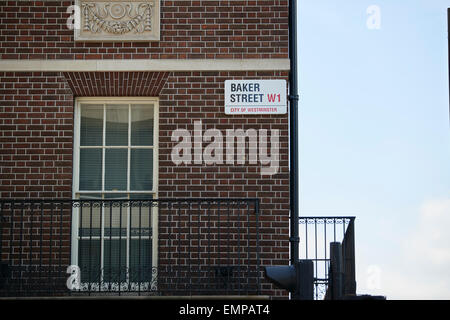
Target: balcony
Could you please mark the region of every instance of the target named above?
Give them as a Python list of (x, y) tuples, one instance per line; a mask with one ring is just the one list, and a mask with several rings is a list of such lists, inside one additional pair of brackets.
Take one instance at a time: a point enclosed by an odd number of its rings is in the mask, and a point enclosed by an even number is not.
[(313, 298), (316, 300), (331, 300), (348, 298), (356, 295), (355, 268), (355, 250), (354, 227), (355, 217), (299, 217), (300, 255), (300, 259), (305, 260), (311, 260), (313, 263)]
[(135, 296), (252, 295), (259, 295), (261, 291), (259, 212), (259, 199), (153, 199), (131, 200), (91, 199), (63, 200), (22, 200), (0, 200), (0, 296), (6, 297), (35, 296), (91, 296), (128, 295)]

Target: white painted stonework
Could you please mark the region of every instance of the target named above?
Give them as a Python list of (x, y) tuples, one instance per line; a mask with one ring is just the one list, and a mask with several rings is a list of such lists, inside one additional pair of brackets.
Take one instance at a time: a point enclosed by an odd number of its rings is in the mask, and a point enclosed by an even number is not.
[(89, 71), (106, 72), (115, 71), (120, 72), (153, 71), (211, 71), (271, 71), (276, 70), (285, 71), (289, 71), (290, 65), (289, 59), (149, 59), (127, 60), (33, 60), (19, 60), (5, 59), (0, 61), (0, 71), (6, 71), (27, 72), (31, 71), (50, 72), (80, 72)]
[(76, 0), (75, 4), (80, 10), (80, 28), (74, 30), (75, 34), (75, 41), (158, 41), (160, 37), (160, 0), (111, 0), (107, 1), (95, 0)]

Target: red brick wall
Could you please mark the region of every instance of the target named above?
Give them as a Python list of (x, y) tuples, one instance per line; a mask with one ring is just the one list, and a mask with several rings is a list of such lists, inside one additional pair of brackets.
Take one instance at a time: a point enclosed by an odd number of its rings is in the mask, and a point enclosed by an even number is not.
[[(250, 116), (237, 115), (231, 116), (224, 114), (224, 80), (229, 79), (287, 79), (287, 72), (175, 72), (161, 78), (168, 79), (160, 93), (159, 128), (159, 198), (219, 197), (224, 198), (260, 198), (261, 266), (287, 263), (289, 256), (289, 179), (288, 156), (288, 115), (264, 116), (260, 115)], [(71, 198), (73, 137), (73, 94), (68, 83), (73, 76), (59, 73), (22, 73), (0, 72), (0, 190), (2, 198)], [(173, 130), (184, 128), (192, 132), (194, 122), (202, 121), (204, 131), (210, 128), (219, 129), (225, 137), (226, 129), (280, 129), (280, 154), (279, 173), (272, 176), (261, 176), (260, 164), (254, 165), (190, 165), (175, 166), (171, 159), (171, 152), (176, 143), (170, 140)], [(161, 213), (160, 247), (168, 246), (164, 226), (170, 219)], [(266, 293), (274, 293), (266, 282), (263, 287)], [(80, 79), (86, 79), (86, 75), (78, 75)], [(118, 82), (113, 81), (112, 91)]]
[(72, 178), (73, 97), (64, 78), (58, 73), (33, 72), (27, 73), (0, 72), (0, 194), (2, 198), (28, 197), (35, 198), (71, 198)]
[[(2, 198), (72, 198), (73, 100), (75, 96), (160, 95), (159, 176), (159, 198), (188, 197), (255, 197), (261, 199), (261, 266), (289, 263), (289, 203), (288, 140), (288, 115), (266, 116), (229, 116), (224, 114), (224, 80), (229, 79), (288, 79), (288, 72), (185, 72), (155, 73), (157, 83), (166, 85), (154, 89), (151, 80), (147, 84), (149, 90), (141, 92), (132, 84), (140, 79), (141, 73), (94, 73), (0, 72), (0, 194)], [(72, 30), (67, 29), (66, 22), (69, 15), (66, 10), (74, 1), (36, 1), (0, 0), (0, 59), (239, 59), (288, 58), (288, 0), (218, 1), (161, 1), (161, 41), (140, 43), (74, 42)], [(170, 140), (173, 130), (184, 128), (192, 132), (194, 123), (201, 120), (204, 130), (215, 128), (225, 134), (227, 129), (269, 129), (280, 129), (280, 172), (273, 176), (260, 176), (260, 165), (185, 165), (175, 166), (171, 159), (171, 151), (176, 143)], [(160, 245), (167, 245), (167, 235), (163, 228), (169, 217), (161, 214)], [(265, 282), (263, 288), (265, 294), (282, 295), (280, 291), (272, 291), (273, 287)]]
[(113, 97), (123, 96), (146, 97), (157, 97), (165, 84), (170, 73), (168, 72), (64, 72), (63, 74), (66, 79), (71, 90), (74, 96), (81, 97)]
[[(159, 197), (258, 197), (262, 196), (273, 204), (287, 203), (289, 179), (288, 156), (288, 115), (256, 115), (252, 116), (238, 115), (224, 115), (224, 81), (228, 79), (287, 79), (287, 72), (177, 72), (170, 75), (167, 84), (160, 94), (160, 102), (159, 171), (160, 175), (159, 188)], [(175, 166), (171, 159), (171, 151), (178, 142), (171, 142), (172, 132), (177, 129), (186, 129), (193, 133), (194, 121), (202, 121), (203, 131), (212, 128), (219, 129), (225, 138), (226, 129), (276, 129), (280, 130), (280, 169), (279, 173), (271, 177), (260, 175), (260, 165), (221, 165), (217, 166), (193, 165), (189, 166), (183, 165)]]
[[(256, 115), (252, 116), (236, 115), (231, 116), (224, 113), (224, 81), (228, 79), (288, 79), (288, 72), (178, 72), (170, 75), (165, 88), (160, 92), (159, 151), (159, 198), (202, 198), (206, 197), (237, 198), (260, 198), (261, 265), (281, 265), (289, 262), (289, 182), (288, 115)], [(272, 176), (261, 176), (260, 171), (260, 164), (254, 165), (237, 165), (183, 165), (175, 166), (171, 159), (172, 148), (179, 142), (171, 142), (172, 132), (177, 129), (186, 129), (193, 134), (194, 122), (202, 120), (203, 132), (211, 128), (219, 129), (225, 138), (226, 129), (255, 129), (280, 130), (280, 166), (279, 173)], [(264, 283), (263, 288), (266, 294), (272, 293), (270, 284)], [(162, 224), (169, 221), (169, 217), (161, 215), (159, 219)], [(165, 247), (167, 243), (164, 239), (164, 234), (160, 234), (161, 247)], [(282, 293), (277, 291), (277, 295)]]
[(69, 14), (65, 12), (74, 1), (34, 1), (2, 0), (0, 4), (0, 59), (167, 59), (270, 58), (288, 58), (288, 0), (216, 1), (161, 1), (161, 40), (156, 42), (130, 43), (96, 43), (74, 43), (73, 32), (67, 28), (66, 23)]

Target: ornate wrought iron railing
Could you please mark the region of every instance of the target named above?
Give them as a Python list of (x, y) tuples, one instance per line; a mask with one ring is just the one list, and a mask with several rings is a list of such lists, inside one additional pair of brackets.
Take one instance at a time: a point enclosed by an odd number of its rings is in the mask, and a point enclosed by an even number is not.
[(355, 269), (354, 230), (354, 223), (355, 217), (299, 217), (300, 226), (299, 230), (300, 242), (300, 259), (308, 259), (313, 261), (314, 267), (314, 299), (319, 300), (328, 298), (327, 293), (330, 283), (330, 265), (331, 261), (330, 252), (330, 244), (333, 242), (342, 242), (342, 250), (344, 278), (344, 294), (355, 294), (356, 288), (354, 283)]
[(247, 295), (260, 294), (260, 260), (259, 199), (155, 199), (127, 200), (87, 199), (83, 200), (0, 200), (0, 296), (117, 295)]

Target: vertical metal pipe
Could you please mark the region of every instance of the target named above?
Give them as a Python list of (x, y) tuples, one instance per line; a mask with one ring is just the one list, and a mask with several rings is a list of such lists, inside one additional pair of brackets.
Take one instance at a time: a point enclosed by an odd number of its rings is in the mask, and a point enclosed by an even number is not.
[(241, 218), (239, 205), (239, 201), (237, 201), (236, 204), (236, 208), (238, 216), (237, 217), (237, 250), (238, 250), (237, 254), (237, 258), (238, 268), (237, 266), (238, 274), (238, 295), (240, 295), (241, 291), (241, 245), (240, 241), (241, 229)]
[(38, 279), (39, 277), (39, 282), (41, 282), (41, 275), (43, 260), (43, 219), (44, 203), (42, 200), (40, 203), (40, 232), (39, 251), (40, 251), (39, 256), (39, 272)]
[[(150, 202), (148, 208), (148, 220), (149, 236), (148, 240), (149, 240), (152, 247), (153, 248), (153, 237), (155, 236), (153, 233), (153, 207), (154, 205), (158, 206), (158, 210), (157, 217), (161, 217), (161, 202), (160, 202), (156, 200), (150, 200)], [(152, 290), (153, 286), (153, 281), (155, 281), (158, 276), (159, 270), (158, 268), (153, 269), (153, 249), (152, 250), (152, 255), (150, 258), (150, 264), (149, 268), (151, 271), (149, 277), (149, 282), (147, 287), (147, 291), (148, 291)], [(171, 212), (168, 213), (171, 214)], [(145, 271), (144, 274), (145, 276)]]
[(24, 218), (25, 220), (24, 213), (25, 202), (24, 200), (22, 201), (21, 214), (20, 234), (19, 251), (19, 268), (20, 274), (19, 272), (20, 286), (20, 291), (24, 290), (23, 289), (22, 287), (23, 283), (23, 270), (24, 268), (23, 263), (23, 259), (22, 255), (24, 251), (23, 244), (22, 246), (24, 227)]
[(59, 271), (58, 275), (59, 281), (60, 283), (63, 278), (62, 275), (62, 263), (63, 243), (63, 210), (64, 202), (61, 202), (60, 213), (60, 220), (59, 245), (59, 262), (58, 260), (59, 267)]
[(296, 29), (297, 25), (297, 0), (289, 0), (289, 56), (290, 62), (289, 85), (289, 99), (290, 103), (289, 107), (290, 125), (290, 213), (291, 219), (290, 221), (291, 265), (293, 265), (298, 261), (299, 257), (299, 195), (298, 180), (299, 176), (298, 155), (298, 123), (297, 119), (298, 115), (298, 102), (299, 98), (298, 94), (297, 63), (297, 48), (296, 43), (297, 33)]
[[(328, 279), (328, 272), (329, 268), (328, 261), (329, 261), (327, 255), (327, 248), (328, 244), (327, 239), (327, 219), (324, 219), (324, 258), (324, 278), (327, 279)], [(318, 245), (317, 243), (316, 246)]]
[(78, 238), (79, 236), (78, 243), (78, 254), (77, 252), (78, 258), (78, 264), (81, 269), (81, 273), (82, 275), (85, 270), (85, 261), (81, 261), (82, 254), (81, 253), (81, 244), (83, 239), (84, 233), (83, 235), (84, 230), (83, 225), (83, 202), (84, 201), (80, 200), (79, 218), (78, 233)]
[[(318, 266), (319, 262), (318, 251), (318, 239), (317, 218), (315, 218), (314, 221), (314, 259), (313, 259), (315, 262), (314, 269), (314, 273), (317, 277), (318, 275)], [(324, 224), (326, 227), (326, 221), (325, 219)]]
[[(33, 260), (32, 258), (33, 254), (33, 222), (34, 208), (34, 204), (32, 201), (30, 204), (30, 228), (29, 243), (30, 249), (29, 256), (28, 273), (28, 277), (31, 278), (33, 270), (32, 266)], [(0, 231), (0, 244), (2, 240), (1, 237), (1, 229)], [(1, 216), (0, 218), (0, 230), (1, 228)], [(0, 251), (0, 256), (1, 256), (1, 249)], [(0, 261), (1, 261), (1, 257), (0, 257)]]
[(188, 223), (188, 260), (189, 258), (188, 265), (188, 271), (187, 275), (189, 279), (189, 284), (188, 286), (189, 290), (190, 295), (192, 291), (192, 271), (191, 267), (192, 263), (191, 248), (193, 244), (191, 236), (191, 229), (192, 223), (191, 218), (193, 214), (192, 213), (192, 203), (190, 202), (188, 203), (189, 209), (187, 213)]
[[(141, 287), (141, 273), (142, 269), (141, 262), (141, 255), (142, 251), (141, 247), (142, 233), (142, 223), (141, 219), (142, 211), (142, 201), (140, 201), (139, 204), (139, 215), (138, 228), (139, 232), (138, 245), (138, 294), (140, 297)], [(151, 217), (149, 217), (149, 227), (150, 229), (150, 225)], [(152, 207), (152, 202), (150, 202), (149, 206)], [(151, 286), (150, 282), (148, 286)], [(130, 228), (131, 226), (131, 221), (130, 223)], [(152, 267), (152, 266), (153, 265), (149, 266)]]
[(92, 271), (92, 256), (93, 258), (92, 251), (92, 223), (93, 207), (93, 203), (91, 200), (89, 203), (90, 206), (89, 211), (89, 261), (88, 265), (89, 265), (88, 277), (88, 281), (89, 295), (92, 287), (92, 281), (91, 277)]
[(176, 279), (174, 279), (174, 272), (173, 268), (174, 262), (173, 263), (174, 254), (171, 250), (173, 246), (172, 233), (173, 235), (173, 226), (172, 215), (173, 205), (172, 203), (168, 203), (168, 247), (167, 252), (168, 264), (167, 269), (168, 267), (168, 272), (170, 275), (169, 283), (173, 286)]
[[(0, 202), (0, 268), (3, 268), (2, 262), (3, 246), (3, 227), (4, 215), (3, 202)], [(1, 274), (0, 274), (1, 277), (3, 275)], [(0, 272), (2, 271), (1, 269)]]
[(230, 206), (233, 204), (229, 201), (228, 200), (227, 207), (227, 274), (227, 280), (226, 293), (228, 296), (230, 284), (230, 273), (232, 272), (229, 272), (230, 268), (230, 253), (231, 249), (230, 244), (231, 226), (230, 219)]
[(216, 272), (219, 274), (221, 269), (221, 234), (220, 215), (220, 209), (221, 201), (219, 198), (218, 203), (218, 215), (217, 219), (218, 237), (218, 244), (217, 248), (218, 252), (217, 257), (217, 262), (218, 268)]
[[(15, 202), (16, 201), (12, 200), (10, 206), (10, 217), (9, 244), (9, 262), (11, 270), (11, 275), (10, 273), (11, 280), (14, 276), (14, 267), (13, 269), (14, 263), (13, 255), (14, 237), (14, 220)], [(10, 287), (11, 286), (7, 286), (7, 292), (9, 296)]]
[(14, 235), (15, 231), (14, 230), (14, 225), (15, 217), (14, 219), (15, 207), (15, 202), (13, 201), (11, 201), (10, 214), (10, 224), (9, 237), (10, 235), (9, 246), (10, 246), (9, 258), (11, 266), (15, 265), (14, 264), (13, 254), (14, 238), (15, 238)]
[(48, 281), (49, 285), (51, 282), (53, 287), (54, 287), (54, 282), (50, 280), (53, 274), (52, 269), (53, 271), (53, 257), (52, 259), (53, 251), (53, 226), (54, 206), (54, 202), (51, 202), (50, 217), (50, 231), (49, 256), (48, 269), (49, 267), (48, 276)]
[[(177, 269), (176, 282), (177, 283), (176, 290), (183, 288), (182, 281), (183, 270), (182, 266), (186, 267), (186, 262), (185, 260), (182, 264), (181, 261), (181, 248), (182, 250), (181, 243), (182, 231), (181, 231), (184, 226), (182, 223), (180, 208), (178, 206), (177, 211), (178, 226), (177, 231), (177, 256), (178, 256), (176, 264)], [(171, 212), (168, 213), (171, 214)], [(186, 270), (185, 267), (184, 270)]]
[[(71, 213), (68, 220), (69, 220), (69, 251), (68, 249), (69, 255), (69, 264), (71, 264), (72, 258), (72, 252), (73, 240), (72, 242), (73, 236), (73, 213), (74, 203), (73, 201), (69, 201), (70, 205), (69, 209), (71, 212)], [(72, 295), (72, 290), (69, 290), (69, 295)]]
[[(201, 273), (200, 269), (201, 265), (201, 251), (200, 240), (201, 242), (200, 234), (201, 226), (200, 222), (201, 218), (202, 202), (200, 200), (198, 203), (198, 211), (197, 230), (197, 275), (196, 284), (197, 284), (196, 288), (198, 289), (200, 288), (201, 280)], [(189, 294), (192, 295), (192, 292)]]
[(122, 257), (122, 252), (121, 248), (122, 240), (122, 207), (123, 203), (120, 199), (119, 202), (119, 239), (118, 243), (119, 249), (119, 259), (118, 265), (119, 271), (118, 277), (118, 281), (119, 297), (121, 294), (121, 269), (122, 265), (121, 261)]
[(208, 279), (208, 290), (212, 290), (212, 285), (211, 281), (212, 277), (210, 273), (210, 271), (212, 266), (211, 261), (211, 235), (212, 237), (211, 230), (211, 203), (212, 202), (208, 201), (207, 215), (208, 223), (207, 231), (208, 239), (207, 238), (208, 251), (207, 255), (208, 259), (208, 264), (206, 269), (205, 272)]
[(104, 279), (103, 277), (104, 275), (103, 264), (102, 264), (104, 253), (104, 227), (103, 216), (105, 212), (104, 209), (105, 208), (104, 204), (100, 202), (99, 205), (99, 225), (100, 229), (99, 234), (99, 250), (100, 250), (98, 258), (99, 270), (98, 269), (99, 279), (99, 292), (100, 290), (101, 292)]
[[(113, 204), (110, 200), (109, 205), (110, 210), (109, 229), (109, 290), (111, 290), (112, 286), (112, 275), (113, 271), (112, 258), (112, 245), (113, 247), (112, 238), (112, 226), (113, 216), (112, 212)], [(103, 200), (101, 203), (104, 204)]]
[(305, 250), (305, 259), (308, 259), (308, 220), (307, 218), (303, 221), (305, 221)]
[(130, 291), (131, 287), (132, 279), (134, 279), (134, 271), (130, 261), (133, 261), (132, 256), (133, 252), (134, 254), (134, 249), (132, 252), (132, 220), (134, 201), (129, 196), (129, 211), (128, 220), (129, 222), (127, 230), (128, 230), (127, 243), (128, 243), (126, 252), (128, 253), (128, 257), (126, 263), (128, 263), (128, 274), (127, 272), (128, 277), (127, 281), (128, 291)]
[(260, 256), (259, 237), (259, 199), (256, 199), (255, 204), (256, 224), (256, 249), (257, 269), (257, 293), (259, 296), (260, 292)]
[(345, 290), (345, 282), (346, 264), (346, 243), (345, 239), (346, 231), (346, 218), (342, 218), (343, 233), (342, 238), (343, 239), (342, 242), (342, 263), (343, 281), (343, 290)]
[(251, 262), (250, 249), (250, 205), (248, 199), (244, 204), (246, 203), (247, 217), (247, 262), (244, 261), (244, 264), (246, 264), (247, 270), (247, 274), (246, 279), (247, 277), (246, 290), (246, 295), (250, 294), (249, 293), (249, 289), (250, 269)]

